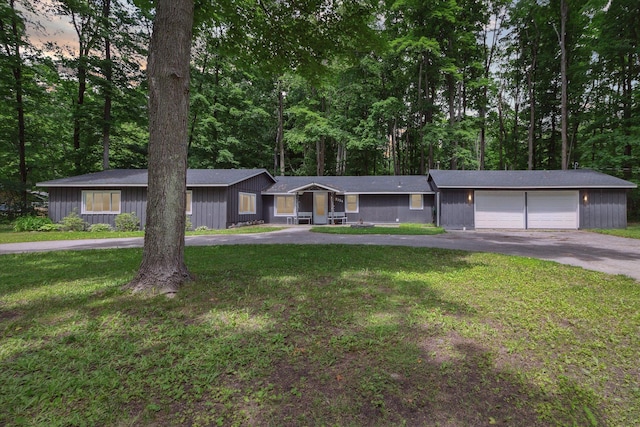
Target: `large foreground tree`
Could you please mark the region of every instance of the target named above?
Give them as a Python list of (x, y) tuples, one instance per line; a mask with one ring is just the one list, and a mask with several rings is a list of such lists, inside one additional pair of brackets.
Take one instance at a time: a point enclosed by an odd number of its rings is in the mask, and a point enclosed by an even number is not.
[(127, 286), (135, 292), (145, 291), (167, 294), (175, 293), (183, 282), (191, 278), (184, 260), (184, 251), (188, 125), (190, 70), (190, 54), (192, 39), (194, 0), (158, 0), (148, 58), (149, 104), (149, 137), (147, 219), (142, 262), (137, 275)]

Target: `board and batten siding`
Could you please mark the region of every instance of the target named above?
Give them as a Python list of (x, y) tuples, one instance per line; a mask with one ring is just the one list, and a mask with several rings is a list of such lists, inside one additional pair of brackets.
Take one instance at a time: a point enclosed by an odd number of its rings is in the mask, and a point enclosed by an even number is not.
[(433, 209), (434, 205), (434, 194), (423, 194), (423, 209), (410, 209), (410, 194), (361, 194), (359, 197), (359, 212), (346, 214), (349, 222), (359, 222), (359, 221), (375, 223), (434, 223)]
[[(229, 187), (227, 201), (228, 205), (225, 228), (234, 224), (251, 221), (259, 221), (263, 220), (262, 191), (274, 183), (265, 172), (233, 185)], [(256, 214), (239, 214), (239, 192), (254, 194), (256, 195)]]
[[(453, 189), (451, 190), (443, 190), (440, 194), (440, 225), (445, 228), (454, 229), (464, 229), (462, 228), (472, 229), (475, 227), (474, 220), (474, 209), (473, 190), (462, 190)], [(471, 201), (468, 199), (471, 194)]]
[(580, 191), (579, 205), (580, 225), (580, 229), (601, 228), (627, 228), (627, 197), (626, 190), (622, 189), (589, 189)]
[(74, 187), (49, 188), (49, 216), (53, 222), (59, 222), (65, 217), (75, 210), (82, 219), (89, 224), (105, 223), (115, 227), (115, 218), (118, 214), (82, 214), (82, 193), (84, 190), (91, 191), (111, 191), (116, 190), (121, 192), (121, 213), (135, 213), (140, 220), (141, 226), (143, 228), (146, 218), (146, 189), (134, 187), (118, 188), (99, 188), (101, 189), (89, 188), (86, 189)]
[(188, 188), (192, 193), (192, 208), (191, 215), (187, 215), (190, 219), (193, 229), (204, 226), (211, 229), (222, 229), (226, 228), (227, 188), (211, 187), (198, 187), (196, 188)]

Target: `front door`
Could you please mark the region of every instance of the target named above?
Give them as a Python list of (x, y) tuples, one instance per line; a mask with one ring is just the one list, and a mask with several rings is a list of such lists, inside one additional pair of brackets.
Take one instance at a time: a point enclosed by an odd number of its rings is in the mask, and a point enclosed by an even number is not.
[(315, 224), (327, 224), (328, 197), (328, 193), (324, 192), (315, 192), (313, 200), (314, 207), (313, 222)]

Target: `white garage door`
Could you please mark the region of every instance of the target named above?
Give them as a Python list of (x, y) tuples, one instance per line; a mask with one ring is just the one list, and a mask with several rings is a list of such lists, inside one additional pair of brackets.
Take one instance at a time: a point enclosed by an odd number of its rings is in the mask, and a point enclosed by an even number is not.
[(579, 195), (578, 191), (536, 191), (527, 193), (527, 222), (528, 228), (537, 229), (578, 229), (578, 219)]
[(521, 191), (475, 191), (475, 228), (520, 229), (525, 229), (525, 193)]

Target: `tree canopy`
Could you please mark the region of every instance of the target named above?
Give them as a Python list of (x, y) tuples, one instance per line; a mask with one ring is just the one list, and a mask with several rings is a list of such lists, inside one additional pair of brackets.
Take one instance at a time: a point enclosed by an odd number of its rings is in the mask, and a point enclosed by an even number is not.
[[(418, 0), (303, 2), (267, 0), (195, 1), (190, 68), (190, 88), (187, 136), (188, 167), (263, 167), (275, 174), (421, 174), (432, 168), (485, 169), (558, 169), (564, 166), (592, 168), (638, 182), (640, 143), (640, 42), (638, 34), (640, 7), (635, 0), (466, 1), (429, 2)], [(42, 4), (13, 0), (0, 4), (0, 181), (1, 202), (28, 208), (28, 193), (38, 181), (108, 168), (146, 168), (149, 145), (147, 55), (156, 3), (148, 0), (56, 0)], [(51, 16), (68, 27), (68, 38), (61, 42), (50, 24)], [(632, 215), (638, 215), (638, 196), (631, 197), (629, 205)]]

